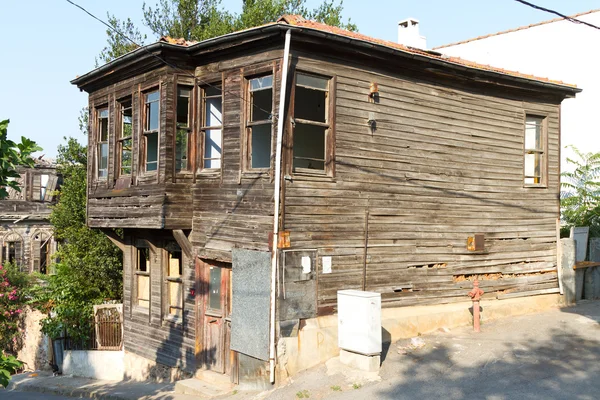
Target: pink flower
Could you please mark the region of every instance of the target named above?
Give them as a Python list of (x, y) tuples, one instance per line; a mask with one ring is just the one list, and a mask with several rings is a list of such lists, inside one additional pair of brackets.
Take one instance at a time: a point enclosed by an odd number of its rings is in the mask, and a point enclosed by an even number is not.
[(0, 297), (3, 297), (5, 295), (2, 293), (0, 293)]
[(22, 310), (21, 309), (17, 309), (16, 312), (17, 314), (22, 313)]

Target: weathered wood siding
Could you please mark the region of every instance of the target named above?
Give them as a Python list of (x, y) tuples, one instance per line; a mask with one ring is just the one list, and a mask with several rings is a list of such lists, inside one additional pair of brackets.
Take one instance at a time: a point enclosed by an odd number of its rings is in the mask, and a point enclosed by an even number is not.
[[(126, 350), (168, 366), (179, 367), (190, 372), (195, 372), (195, 304), (194, 299), (190, 294), (190, 289), (195, 287), (195, 272), (193, 262), (183, 254), (183, 283), (184, 303), (183, 318), (182, 322), (175, 323), (167, 317), (165, 305), (166, 287), (165, 283), (167, 263), (165, 245), (169, 241), (175, 240), (169, 236), (169, 231), (142, 230), (128, 231), (125, 239), (126, 249), (123, 254), (124, 304), (124, 342)], [(134, 293), (135, 266), (136, 254), (135, 239), (145, 239), (151, 243), (150, 270), (150, 309), (139, 308), (136, 304), (136, 293)]]
[[(528, 291), (557, 287), (556, 264), (556, 223), (559, 207), (559, 104), (515, 99), (490, 87), (485, 92), (403, 76), (402, 70), (393, 73), (355, 67), (350, 63), (317, 61), (301, 54), (296, 69), (336, 77), (335, 132), (335, 175), (334, 179), (293, 177), (292, 181), (285, 181), (284, 229), (291, 231), (292, 249), (318, 249), (318, 314), (334, 312), (337, 290), (363, 287), (366, 238), (366, 290), (381, 292), (384, 306), (440, 303), (464, 300), (473, 283), (469, 282), (476, 274), (488, 296), (495, 296), (505, 290)], [(523, 188), (524, 117), (526, 112), (548, 116), (548, 188)], [(485, 233), (485, 252), (471, 252), (466, 249), (467, 237), (476, 233)], [(368, 102), (370, 82), (379, 83), (379, 102)], [(322, 256), (332, 256), (333, 273), (323, 275), (321, 263)], [(367, 123), (371, 111), (378, 124), (372, 133)]]
[[(223, 150), (222, 169), (218, 175), (199, 176), (193, 188), (194, 215), (191, 239), (200, 257), (231, 262), (231, 249), (235, 247), (268, 251), (268, 239), (273, 223), (273, 169), (266, 173), (244, 172), (242, 166), (243, 143), (248, 96), (245, 90), (245, 77), (254, 76), (258, 73), (274, 73), (273, 114), (277, 116), (281, 75), (280, 67), (282, 55), (282, 50), (271, 50), (210, 65), (199, 67), (196, 72), (199, 79), (204, 81), (206, 75), (222, 71), (224, 96), (223, 107)], [(272, 168), (274, 163), (276, 123), (275, 117), (272, 129)]]

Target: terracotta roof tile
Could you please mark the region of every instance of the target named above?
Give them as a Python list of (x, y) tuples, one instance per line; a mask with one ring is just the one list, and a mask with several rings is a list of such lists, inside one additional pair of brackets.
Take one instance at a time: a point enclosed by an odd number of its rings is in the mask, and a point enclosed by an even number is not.
[(366, 35), (306, 19), (299, 15), (285, 15), (278, 19), (277, 23), (284, 23), (289, 25), (312, 29), (336, 35), (380, 45), (403, 51), (409, 53), (421, 55), (428, 58), (439, 60), (443, 62), (465, 66), (470, 68), (494, 72), (502, 74), (544, 82), (574, 87), (577, 85), (568, 84), (564, 82), (508, 70), (465, 60), (461, 58), (448, 56), (435, 52), (420, 49), (385, 40), (374, 38)]
[[(484, 35), (469, 39), (436, 47), (435, 46), (434, 50), (441, 49), (461, 44), (463, 44), (483, 39), (508, 33), (516, 32), (551, 23), (566, 20), (563, 18), (556, 18), (544, 21), (503, 31), (498, 32), (490, 34)], [(600, 11), (600, 9), (594, 9), (587, 11), (583, 12), (569, 16), (569, 18), (576, 18), (585, 15), (594, 13)]]

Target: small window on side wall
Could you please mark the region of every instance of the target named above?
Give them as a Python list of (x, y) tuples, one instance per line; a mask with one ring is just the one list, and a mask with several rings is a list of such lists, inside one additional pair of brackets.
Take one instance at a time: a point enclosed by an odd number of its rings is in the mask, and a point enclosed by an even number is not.
[(187, 86), (177, 86), (177, 120), (176, 125), (177, 125), (175, 141), (175, 171), (178, 172), (189, 170), (189, 145), (192, 128), (191, 113), (191, 98), (192, 88)]
[(167, 245), (168, 259), (166, 275), (166, 282), (165, 280), (167, 296), (166, 315), (180, 320), (183, 316), (183, 261), (181, 249), (176, 244)]
[(268, 75), (261, 77), (253, 78), (248, 80), (249, 97), (249, 108), (247, 125), (248, 139), (248, 164), (251, 169), (265, 169), (270, 167), (272, 135), (272, 115), (273, 93), (273, 75)]
[(109, 114), (108, 107), (97, 109), (96, 138), (97, 136), (97, 179), (106, 179), (108, 175), (108, 134)]
[(546, 121), (544, 117), (527, 115), (525, 122), (524, 149), (524, 186), (546, 186), (546, 180)]
[(136, 259), (134, 275), (135, 275), (135, 305), (148, 310), (150, 304), (150, 249), (146, 244), (138, 244), (136, 248)]
[(203, 163), (203, 169), (217, 169), (221, 168), (222, 149), (222, 92), (221, 85), (216, 84), (202, 88), (202, 99), (203, 125), (201, 129), (204, 136)]
[(144, 94), (144, 128), (143, 132), (144, 136), (145, 158), (145, 171), (149, 172), (156, 171), (158, 167), (159, 139), (159, 91), (155, 90)]

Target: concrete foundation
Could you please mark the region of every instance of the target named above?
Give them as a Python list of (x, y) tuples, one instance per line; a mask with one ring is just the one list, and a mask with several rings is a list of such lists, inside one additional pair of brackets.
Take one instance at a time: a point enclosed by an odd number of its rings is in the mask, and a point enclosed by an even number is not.
[(121, 381), (124, 376), (124, 351), (96, 351), (98, 350), (82, 351), (68, 350), (64, 352), (64, 359), (62, 367), (63, 374), (102, 380)]
[(341, 363), (350, 367), (356, 369), (367, 372), (375, 372), (379, 371), (381, 363), (381, 357), (377, 355), (370, 356), (351, 352), (341, 349), (340, 352), (339, 359)]
[(151, 360), (145, 358), (130, 352), (125, 349), (124, 354), (124, 379), (128, 380), (141, 381), (168, 382), (174, 382), (183, 379), (191, 378), (192, 374), (186, 372), (176, 368), (169, 367)]
[[(304, 320), (304, 325), (299, 331), (297, 337), (281, 338), (278, 344), (278, 381), (283, 382), (287, 377), (314, 366), (325, 362), (331, 358), (340, 355), (337, 337), (338, 322), (336, 315)], [(453, 328), (472, 324), (472, 316), (469, 309), (473, 306), (471, 301), (443, 305), (388, 308), (382, 309), (382, 336), (384, 342), (394, 342), (400, 339), (410, 338), (442, 328)], [(485, 322), (506, 317), (526, 314), (545, 310), (562, 305), (561, 295), (557, 294), (549, 294), (529, 297), (500, 300), (482, 300), (481, 305), (483, 310), (481, 314), (482, 330), (485, 331)]]
[[(561, 249), (558, 268), (560, 269), (560, 279), (562, 279), (562, 286), (565, 304), (572, 305), (576, 303), (577, 293), (577, 287), (576, 272), (573, 268), (576, 261), (575, 257), (576, 253), (576, 245), (574, 240), (569, 238), (561, 239)], [(580, 281), (583, 283), (582, 276)]]

